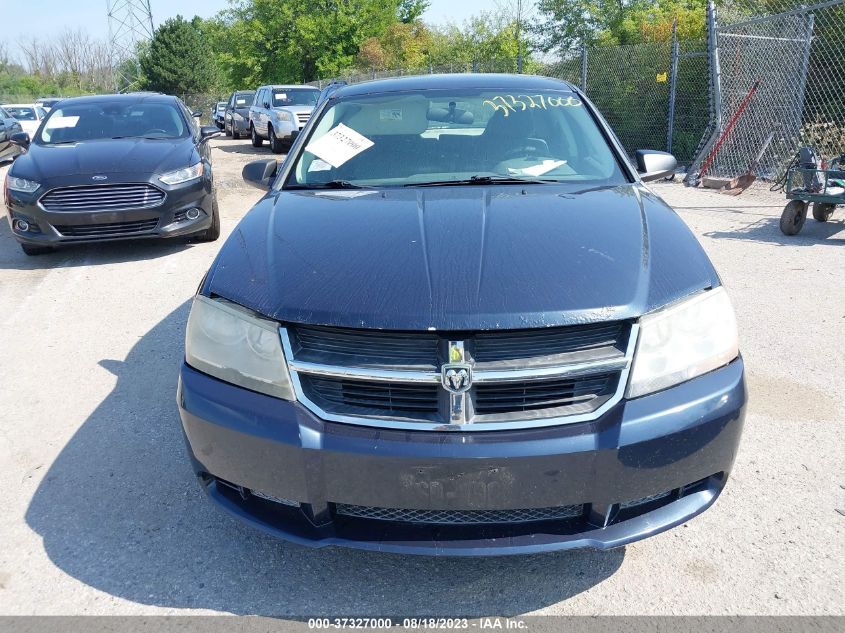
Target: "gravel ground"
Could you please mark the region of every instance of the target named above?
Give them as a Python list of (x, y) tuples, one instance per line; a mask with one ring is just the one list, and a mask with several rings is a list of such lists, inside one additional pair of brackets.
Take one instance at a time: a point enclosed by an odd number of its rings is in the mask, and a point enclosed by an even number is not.
[[(174, 398), (189, 299), (221, 244), (131, 243), (75, 248), (36, 258), (25, 257), (11, 236), (5, 217), (0, 220), (0, 433), (0, 614), (161, 614), (165, 613), (483, 615), (537, 612), (568, 614), (844, 614), (845, 480), (845, 226), (841, 209), (827, 225), (809, 220), (800, 236), (786, 238), (776, 226), (784, 199), (760, 189), (735, 198), (663, 183), (653, 186), (686, 220), (716, 264), (733, 298), (739, 317), (751, 399), (739, 458), (726, 491), (714, 507), (695, 520), (659, 536), (618, 550), (496, 559), (432, 559), (328, 549), (313, 550), (275, 540), (220, 514), (204, 499), (186, 460)], [(212, 142), (225, 236), (261, 194), (240, 182), (240, 167), (258, 153), (247, 142), (218, 139)]]

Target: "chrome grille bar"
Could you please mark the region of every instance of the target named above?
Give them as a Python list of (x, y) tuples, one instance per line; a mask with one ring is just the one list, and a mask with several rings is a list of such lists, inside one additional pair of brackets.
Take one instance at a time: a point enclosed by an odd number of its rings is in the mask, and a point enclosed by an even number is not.
[(139, 183), (133, 184), (119, 184), (80, 186), (53, 189), (44, 194), (40, 199), (41, 206), (47, 211), (62, 212), (152, 208), (161, 205), (167, 196), (163, 191), (149, 184)]
[[(331, 355), (331, 363), (305, 361), (297, 358), (297, 352), (312, 353), (314, 341), (307, 341), (302, 348), (298, 336), (282, 326), (280, 332), (293, 386), (299, 401), (322, 419), (359, 425), (414, 430), (442, 430), (482, 431), (551, 426), (592, 420), (601, 416), (622, 399), (631, 367), (638, 334), (638, 324), (614, 324), (624, 338), (617, 340), (617, 355), (608, 355), (607, 350), (600, 350), (594, 360), (582, 361), (580, 355), (557, 357), (557, 365), (517, 363), (501, 369), (494, 363), (479, 363), (465, 352), (461, 360), (479, 367), (489, 366), (497, 369), (472, 369), (473, 386), (469, 392), (457, 394), (446, 392), (445, 385), (436, 391), (442, 394), (439, 414), (432, 415), (438, 397), (421, 392), (413, 400), (429, 413), (415, 417), (411, 414), (398, 416), (385, 409), (384, 415), (379, 415), (378, 404), (392, 399), (391, 385), (436, 385), (444, 382), (442, 371), (406, 368), (398, 358), (398, 368), (333, 363), (355, 363), (354, 355)], [(331, 393), (340, 395), (327, 402), (311, 392), (312, 381), (326, 380), (359, 381), (343, 388), (369, 389), (366, 399), (350, 392), (350, 405), (346, 407), (342, 389)], [(350, 337), (363, 337), (368, 334), (376, 338), (383, 335), (388, 346), (396, 333), (350, 331)], [(451, 359), (455, 345), (464, 350), (464, 341), (443, 340)], [(510, 357), (514, 335), (502, 333)], [(573, 340), (585, 339), (577, 327), (573, 331)], [(355, 411), (356, 403), (376, 405)], [(603, 326), (596, 326), (596, 332), (603, 336)], [(314, 328), (308, 328), (309, 336), (314, 336)], [(333, 329), (329, 336), (338, 336)]]

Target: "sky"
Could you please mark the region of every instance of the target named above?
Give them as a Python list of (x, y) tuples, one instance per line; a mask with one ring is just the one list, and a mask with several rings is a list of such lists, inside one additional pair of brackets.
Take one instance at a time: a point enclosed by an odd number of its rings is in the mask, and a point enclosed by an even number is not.
[[(12, 0), (0, 0), (0, 5), (4, 23), (12, 25), (24, 25), (20, 32), (28, 37), (50, 38), (66, 28), (84, 28), (92, 36), (104, 39), (108, 37), (107, 0), (42, 0), (37, 3), (37, 19), (33, 15), (33, 5), (27, 2), (16, 2)], [(202, 17), (210, 17), (230, 5), (227, 0), (150, 0), (155, 27), (165, 20), (178, 14), (188, 18), (198, 15)], [(430, 7), (424, 16), (425, 20), (434, 23), (461, 22), (475, 13), (495, 6), (494, 0), (430, 0)], [(13, 56), (18, 56), (17, 37), (13, 34), (16, 29), (4, 29), (5, 39)]]

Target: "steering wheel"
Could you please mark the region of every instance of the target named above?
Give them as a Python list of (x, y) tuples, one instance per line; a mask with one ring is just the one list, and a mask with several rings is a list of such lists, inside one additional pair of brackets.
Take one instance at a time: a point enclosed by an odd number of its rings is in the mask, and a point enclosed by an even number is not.
[(523, 141), (521, 146), (516, 147), (509, 150), (504, 154), (503, 160), (508, 160), (530, 156), (535, 157), (550, 157), (548, 145), (544, 140), (535, 138), (528, 138)]

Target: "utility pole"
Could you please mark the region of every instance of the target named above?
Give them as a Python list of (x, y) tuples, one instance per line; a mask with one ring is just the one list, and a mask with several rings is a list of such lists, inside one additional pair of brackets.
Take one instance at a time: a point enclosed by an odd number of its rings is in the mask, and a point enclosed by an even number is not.
[(137, 88), (138, 79), (137, 70), (126, 63), (137, 58), (138, 44), (151, 41), (154, 31), (150, 0), (106, 0), (109, 29), (109, 46), (110, 60), (114, 77), (114, 92), (126, 92)]

